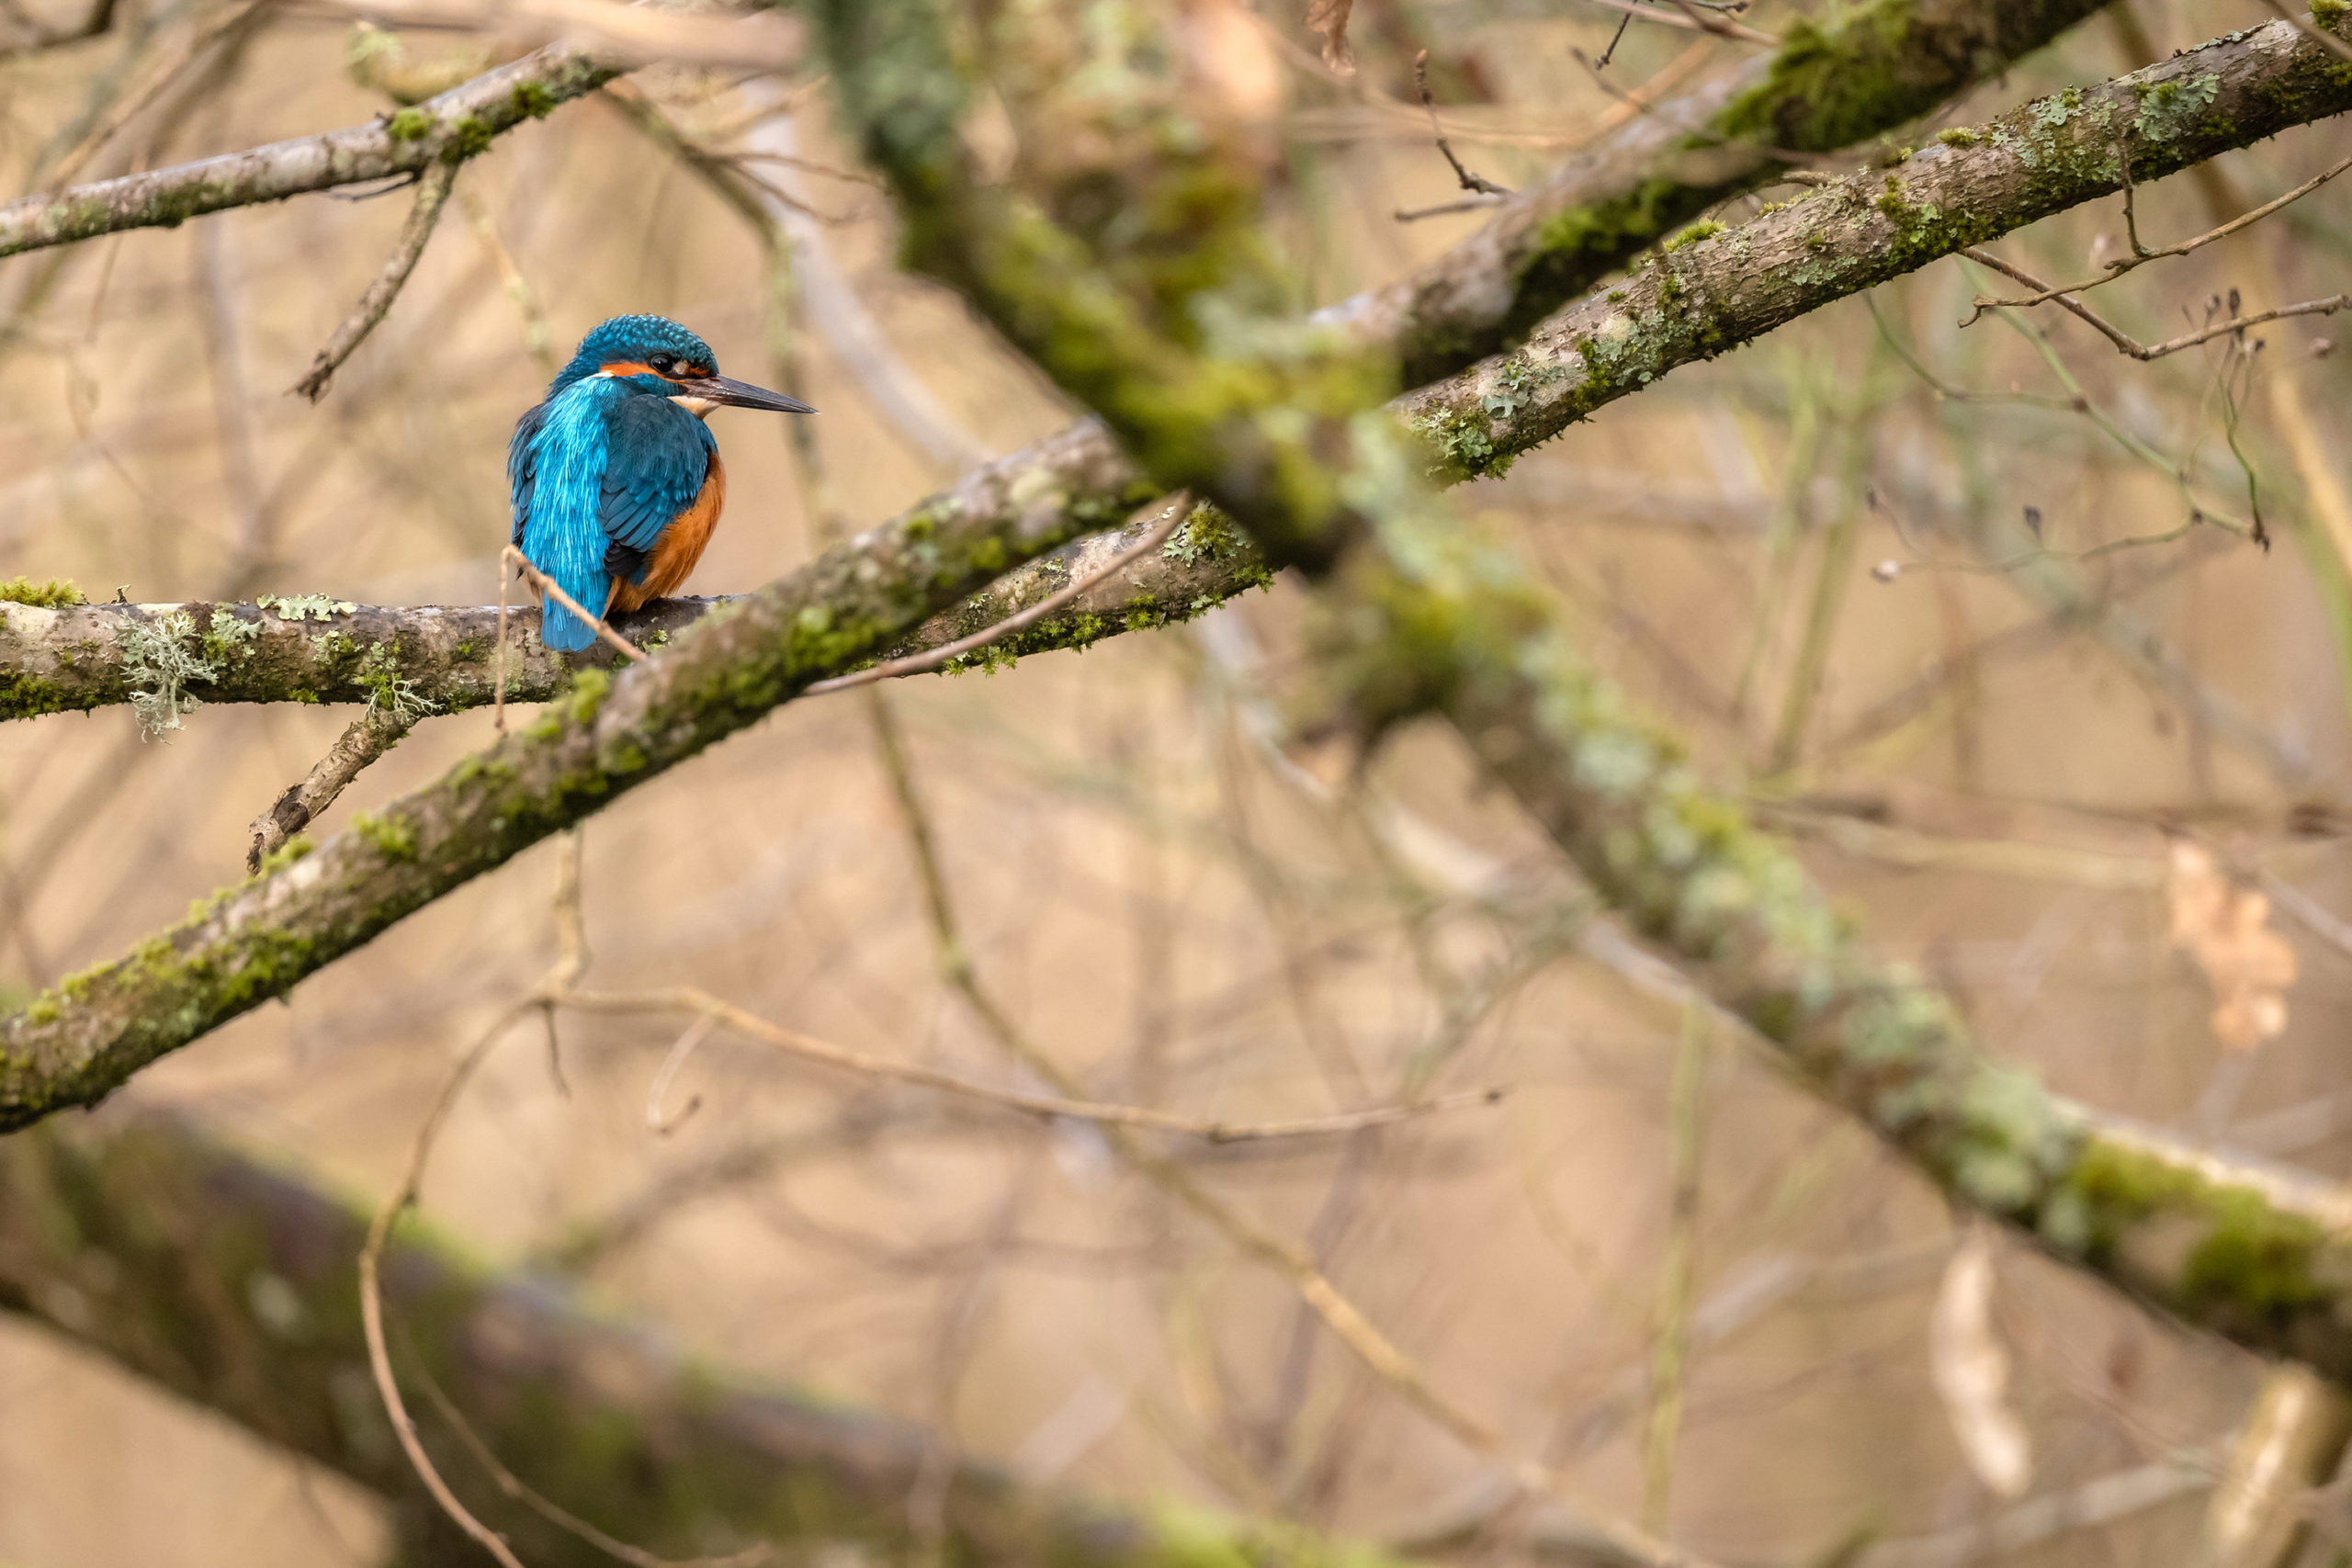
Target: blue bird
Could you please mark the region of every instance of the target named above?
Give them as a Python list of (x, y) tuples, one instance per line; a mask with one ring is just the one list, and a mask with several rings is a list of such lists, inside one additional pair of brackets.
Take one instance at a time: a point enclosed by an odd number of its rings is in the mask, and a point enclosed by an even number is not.
[[(508, 455), (514, 543), (526, 559), (583, 607), (609, 617), (671, 593), (684, 581), (708, 543), (724, 501), (725, 473), (705, 417), (719, 405), (806, 413), (817, 412), (797, 400), (720, 377), (711, 349), (691, 331), (665, 318), (648, 314), (614, 317), (591, 331), (539, 402), (518, 420)], [(549, 649), (576, 652), (595, 641), (595, 628), (549, 596), (544, 598), (540, 637)]]

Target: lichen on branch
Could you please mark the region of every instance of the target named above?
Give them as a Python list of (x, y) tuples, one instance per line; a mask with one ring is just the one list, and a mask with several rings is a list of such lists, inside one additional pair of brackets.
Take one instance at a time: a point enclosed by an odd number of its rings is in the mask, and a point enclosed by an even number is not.
[(2001, 71), (2100, 8), (2108, 0), (1864, 0), (1791, 20), (1777, 50), (1690, 92), (1646, 107), (1510, 201), (1477, 234), (1408, 277), (1349, 299), (1320, 314), (1363, 339), (1393, 345), (1408, 386), (1431, 381), (1506, 347), (1552, 310), (1725, 199), (1766, 183), (1796, 153), (1826, 153), (1897, 129)]
[[(492, 1274), (444, 1240), (413, 1225), (395, 1235), (382, 1275), (401, 1331), (403, 1368), (422, 1367), (505, 1467), (542, 1495), (647, 1553), (709, 1562), (717, 1552), (769, 1545), (786, 1562), (846, 1551), (880, 1562), (904, 1562), (943, 1548), (964, 1568), (1204, 1568), (1279, 1562), (1298, 1568), (1390, 1568), (1395, 1561), (1364, 1544), (1195, 1508), (1114, 1506), (960, 1458), (943, 1467), (938, 1433), (681, 1352), (666, 1335), (593, 1309), (545, 1275)], [(174, 1119), (150, 1114), (64, 1134), (55, 1126), (0, 1142), (0, 1310), (22, 1315), (268, 1440), (393, 1500), (430, 1508), (377, 1406), (349, 1393), (368, 1376), (352, 1261), (368, 1229), (366, 1210), (274, 1161), (258, 1160)], [(485, 1502), (490, 1518), (534, 1568), (609, 1565), (614, 1559), (517, 1505)], [(425, 1438), (453, 1476), (480, 1474), (446, 1422), (426, 1422)], [(915, 1487), (936, 1488), (942, 1540), (928, 1540), (904, 1500)]]
[(560, 42), (484, 73), (431, 99), (357, 126), (26, 197), (0, 206), (0, 257), (136, 228), (175, 227), (191, 217), (359, 183), (419, 174), (432, 164), (463, 163), (485, 151), (498, 136), (610, 81), (620, 70)]
[[(1835, 912), (1792, 853), (1700, 782), (1673, 739), (1635, 714), (1568, 644), (1551, 605), (1513, 562), (1444, 515), (1369, 408), (1335, 440), (1341, 383), (1318, 384), (1325, 401), (1294, 402), (1298, 377), (1258, 376), (1249, 349), (1153, 334), (1175, 311), (1123, 298), (1111, 262), (1048, 218), (958, 181), (945, 54), (917, 6), (879, 28), (853, 0), (831, 0), (828, 38), (852, 107), (907, 209), (915, 258), (960, 288), (1069, 389), (1103, 410), (1155, 480), (1215, 494), (1275, 558), (1305, 566), (1321, 601), (1313, 668), (1324, 705), (1370, 743), (1408, 718), (1441, 715), (1612, 904), (1786, 1057), (1799, 1077), (1884, 1137), (1955, 1199), (2018, 1227), (2047, 1249), (2210, 1329), (2352, 1380), (2352, 1208), (2341, 1197), (2106, 1124), (1983, 1053), (1951, 999), (1905, 965), (1880, 960)], [(1841, 181), (1780, 213), (1679, 248), (1630, 287), (1547, 326), (1530, 354), (1489, 363), (1446, 405), (1487, 446), (1440, 467), (1441, 479), (1493, 467), (1498, 435), (1558, 429), (1568, 418), (1831, 299), (2063, 207), (2352, 106), (2352, 69), (2290, 25), (2273, 23), (2098, 88), (2048, 97), (1886, 173)], [(1198, 236), (1198, 277), (1197, 315), (1232, 288), (1235, 247), (1209, 231)], [(1208, 377), (1218, 392), (1141, 407), (1148, 385), (1196, 386)], [(1120, 331), (1103, 343), (1088, 330), (1107, 313)], [(904, 100), (917, 83), (932, 91), (916, 114)]]
[(69, 978), (0, 1027), (0, 1132), (28, 1124), (64, 1107), (96, 1103), (147, 1063), (272, 998), (405, 916), (760, 717), (808, 684), (874, 655), (1010, 567), (1118, 522), (1149, 493), (1095, 426), (1081, 426), (1058, 440), (969, 475), (954, 490), (681, 630), (659, 658), (613, 674), (588, 668), (526, 728), (322, 845), (292, 840), (251, 879), (198, 903), (180, 924), (140, 944), (130, 955)]
[(1712, 357), (1819, 308), (2068, 208), (2123, 190), (2127, 179), (2143, 184), (2223, 152), (2352, 109), (2352, 65), (2287, 21), (2222, 38), (2112, 82), (2041, 97), (1978, 128), (1952, 130), (1891, 168), (1862, 171), (1828, 182), (1746, 223), (1647, 259), (1617, 287), (1573, 304), (1544, 321), (1521, 346), (1401, 400), (1408, 420), (1434, 447), (1439, 474), (1451, 479), (1500, 472), (1514, 457), (1609, 402), (1643, 389), (1679, 366)]

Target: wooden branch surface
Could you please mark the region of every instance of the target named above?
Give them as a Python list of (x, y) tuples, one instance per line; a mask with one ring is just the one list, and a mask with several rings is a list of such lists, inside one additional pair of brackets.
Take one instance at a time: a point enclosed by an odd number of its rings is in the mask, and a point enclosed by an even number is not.
[(191, 217), (355, 184), (419, 174), (433, 163), (460, 163), (486, 150), (496, 137), (610, 80), (619, 71), (560, 42), (485, 73), (426, 101), (361, 125), (45, 194), (29, 195), (0, 207), (0, 257), (136, 228), (175, 227)]
[[(636, 1547), (683, 1559), (771, 1542), (797, 1556), (839, 1542), (894, 1562), (922, 1544), (905, 1500), (940, 1458), (934, 1436), (914, 1424), (744, 1375), (681, 1352), (656, 1330), (590, 1312), (560, 1280), (543, 1274), (492, 1274), (413, 1224), (396, 1234), (382, 1270), (401, 1376), (414, 1379), (419, 1361), (506, 1467), (548, 1498)], [(364, 1395), (368, 1374), (353, 1265), (367, 1227), (367, 1212), (278, 1165), (252, 1159), (179, 1120), (148, 1114), (64, 1134), (50, 1127), (0, 1142), (0, 1308), (27, 1317), (260, 1436), (403, 1504), (423, 1501), (380, 1409)], [(1193, 1509), (1165, 1517), (1026, 1485), (1001, 1471), (959, 1459), (942, 1490), (946, 1549), (969, 1568), (1151, 1568), (1198, 1550), (1235, 1562), (1266, 1560), (1273, 1545), (1264, 1530)], [(447, 1476), (535, 1568), (609, 1567), (612, 1560), (505, 1500), (420, 1393), (421, 1423)], [(1282, 1527), (1279, 1556), (1308, 1564), (1390, 1562), (1371, 1549)]]

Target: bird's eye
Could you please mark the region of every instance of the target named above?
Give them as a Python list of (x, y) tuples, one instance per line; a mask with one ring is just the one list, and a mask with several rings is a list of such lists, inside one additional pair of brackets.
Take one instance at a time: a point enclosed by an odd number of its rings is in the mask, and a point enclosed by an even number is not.
[(673, 356), (663, 354), (650, 356), (648, 362), (651, 368), (657, 372), (666, 376), (673, 370), (676, 365), (676, 361)]

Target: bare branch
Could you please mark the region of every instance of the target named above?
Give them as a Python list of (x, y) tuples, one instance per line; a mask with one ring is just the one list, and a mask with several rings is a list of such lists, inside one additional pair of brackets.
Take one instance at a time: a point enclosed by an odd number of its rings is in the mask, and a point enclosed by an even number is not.
[(2065, 297), (2103, 286), (2152, 261), (2182, 256), (2236, 233), (2309, 195), (2352, 166), (2352, 157), (2346, 157), (2289, 192), (2206, 232), (2163, 249), (2150, 249), (2141, 243), (2132, 211), (2132, 184), (2128, 159), (2119, 156), (2118, 166), (2122, 178), (2132, 254), (2109, 263), (2102, 276), (2058, 286), (2039, 284), (1982, 250), (1969, 250), (1970, 256), (2026, 284), (2036, 292), (2028, 297), (2013, 299), (1979, 296), (1962, 326), (1972, 325), (1990, 309), (2028, 307), (2053, 300), (2066, 303)]
[(247, 857), (247, 874), (258, 874), (262, 862), (321, 816), (359, 773), (393, 748), (413, 725), (414, 714), (403, 716), (394, 705), (379, 708), (372, 705), (355, 720), (305, 778), (288, 788), (250, 825), (253, 838)]
[[(2027, 104), (1980, 129), (1951, 131), (1894, 169), (1842, 176), (1737, 228), (1656, 256), (1605, 297), (1589, 298), (1550, 317), (1521, 347), (1399, 400), (1408, 419), (1436, 447), (1441, 473), (1453, 479), (1489, 473), (1604, 404), (1649, 384), (1676, 367), (1718, 355), (1807, 312), (2051, 214), (2121, 189), (2120, 130), (2137, 178), (2145, 180), (2352, 107), (2352, 84), (2335, 57), (2283, 22), (2212, 41), (2115, 81)], [(2196, 116), (2143, 111), (2185, 94), (2200, 107)]]
[(0, 207), (0, 257), (131, 229), (175, 226), (192, 217), (345, 186), (419, 174), (435, 163), (461, 163), (485, 150), (496, 137), (611, 79), (619, 69), (557, 43), (424, 102), (368, 124), (16, 200)]
[(1635, 0), (1584, 0), (1588, 3), (1615, 11), (1632, 19), (1705, 33), (1739, 42), (1770, 48), (1781, 43), (1776, 36), (1733, 21), (1717, 10), (1729, 10), (1735, 7), (1711, 7), (1690, 0), (1666, 0), (1675, 7), (1671, 13)]
[(389, 311), (431, 238), (443, 208), (454, 186), (459, 165), (442, 162), (430, 166), (419, 175), (416, 198), (392, 253), (351, 314), (339, 326), (317, 355), (309, 371), (292, 389), (315, 403), (325, 394), (334, 373)]
[(2072, 289), (2052, 289), (2037, 278), (1980, 247), (1970, 247), (1961, 254), (2037, 291), (2033, 299), (2007, 300), (1978, 297), (1977, 311), (2054, 301), (2107, 337), (2122, 354), (2144, 363), (2274, 321), (2309, 315), (2328, 315), (2352, 306), (2352, 295), (2340, 294), (2319, 299), (2278, 307), (2249, 316), (2234, 314), (2225, 320), (2152, 345), (2140, 343), (2075, 298)]

